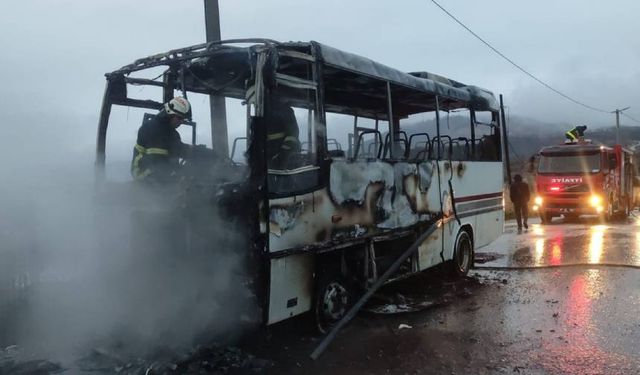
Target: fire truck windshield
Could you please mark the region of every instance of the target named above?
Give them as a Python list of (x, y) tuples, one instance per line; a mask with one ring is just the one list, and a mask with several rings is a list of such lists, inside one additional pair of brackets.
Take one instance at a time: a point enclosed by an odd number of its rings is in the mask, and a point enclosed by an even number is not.
[(538, 173), (543, 174), (573, 174), (596, 173), (600, 171), (600, 156), (599, 152), (594, 154), (586, 155), (541, 155), (538, 167)]

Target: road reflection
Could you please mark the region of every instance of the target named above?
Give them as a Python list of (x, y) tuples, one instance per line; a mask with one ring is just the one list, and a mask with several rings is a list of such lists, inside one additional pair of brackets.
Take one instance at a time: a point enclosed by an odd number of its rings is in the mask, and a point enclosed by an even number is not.
[(545, 247), (545, 242), (544, 238), (537, 238), (535, 244), (535, 266), (539, 266), (543, 264), (543, 259)]
[(532, 225), (530, 232), (523, 235), (506, 235), (500, 250), (495, 253), (508, 255), (490, 263), (483, 263), (488, 266), (532, 267), (556, 266), (582, 264), (607, 264), (640, 266), (640, 221), (618, 222), (602, 224), (598, 221), (590, 220), (585, 220), (578, 223), (554, 223), (550, 225)]
[(558, 265), (562, 263), (562, 235), (560, 235), (555, 237), (552, 241), (552, 249), (550, 263), (552, 265)]
[(589, 263), (593, 264), (597, 264), (600, 262), (603, 250), (604, 236), (607, 227), (603, 225), (595, 225), (590, 228), (589, 255)]

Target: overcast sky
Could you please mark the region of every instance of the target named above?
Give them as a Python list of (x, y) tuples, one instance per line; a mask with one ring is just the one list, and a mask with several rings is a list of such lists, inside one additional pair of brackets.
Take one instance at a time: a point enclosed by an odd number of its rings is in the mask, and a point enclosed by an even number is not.
[[(87, 160), (92, 160), (96, 126), (104, 87), (104, 74), (141, 57), (204, 41), (203, 0), (20, 0), (0, 14), (0, 75), (2, 79), (0, 109), (3, 116), (2, 153), (8, 155), (8, 142), (28, 150), (44, 139), (49, 145), (86, 154)], [(505, 62), (449, 18), (429, 0), (386, 1), (220, 0), (222, 38), (264, 37), (279, 40), (313, 40), (368, 57), (404, 71), (426, 70), (502, 93), (511, 113), (550, 122), (613, 125), (614, 116), (593, 112), (571, 103), (549, 91)], [(531, 72), (570, 96), (594, 106), (610, 109), (632, 106), (629, 114), (640, 119), (640, 37), (640, 3), (636, 0), (607, 1), (583, 0), (544, 0), (532, 2), (505, 0), (440, 0), (441, 4), (508, 56)], [(124, 139), (132, 138), (139, 124), (138, 114), (115, 111), (114, 115), (130, 128), (119, 131)], [(205, 108), (207, 102), (201, 101), (194, 104)]]

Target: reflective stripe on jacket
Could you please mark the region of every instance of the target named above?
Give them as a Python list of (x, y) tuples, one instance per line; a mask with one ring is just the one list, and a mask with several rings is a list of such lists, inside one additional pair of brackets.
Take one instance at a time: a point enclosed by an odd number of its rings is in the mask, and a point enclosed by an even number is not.
[(139, 127), (137, 141), (133, 149), (133, 154), (131, 164), (131, 174), (134, 179), (140, 181), (152, 180), (160, 182), (167, 182), (175, 179), (175, 173), (178, 167), (178, 158), (184, 155), (186, 145), (182, 144), (179, 133), (169, 124), (169, 120), (167, 116), (159, 115), (154, 116), (146, 116), (140, 129)]
[(145, 148), (136, 143), (134, 147), (134, 153), (131, 170), (132, 175), (135, 180), (143, 180), (152, 173), (151, 169), (147, 167), (143, 167), (139, 164), (145, 155), (156, 155), (169, 156), (169, 150), (161, 148)]

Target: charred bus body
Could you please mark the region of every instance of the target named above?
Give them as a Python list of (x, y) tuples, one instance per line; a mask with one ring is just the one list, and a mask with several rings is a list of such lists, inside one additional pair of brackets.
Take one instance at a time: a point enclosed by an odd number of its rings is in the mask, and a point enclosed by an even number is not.
[[(254, 284), (264, 315), (264, 324), (272, 324), (312, 310), (322, 329), (342, 316), (355, 294), (373, 284), (428, 228), (439, 227), (399, 269), (393, 278), (404, 276), (447, 262), (455, 273), (465, 274), (473, 264), (474, 249), (488, 244), (503, 232), (503, 171), (499, 108), (491, 92), (428, 73), (405, 73), (364, 58), (315, 42), (279, 42), (255, 39), (223, 41), (195, 46), (145, 58), (109, 74), (98, 132), (97, 159), (98, 177), (104, 178), (106, 135), (112, 105), (160, 109), (161, 101), (132, 99), (127, 96), (127, 85), (162, 86), (165, 101), (180, 93), (212, 94), (243, 100), (246, 108), (247, 149), (244, 162), (226, 163), (234, 178), (216, 182), (216, 169), (200, 169), (194, 179), (203, 186), (199, 208), (217, 205), (231, 226), (241, 227), (249, 240), (245, 250), (254, 265)], [(279, 159), (268, 143), (281, 135), (282, 121), (292, 121), (291, 115), (281, 115), (288, 108), (294, 110), (299, 148)], [(167, 66), (162, 82), (132, 77), (132, 73), (160, 66)], [(455, 131), (447, 128), (450, 113), (465, 113), (466, 123)], [(335, 128), (346, 129), (345, 136), (337, 139), (327, 136)], [(404, 130), (405, 123), (414, 129), (413, 133)], [(212, 243), (211, 252), (220, 243)], [(236, 152), (237, 138), (231, 154)]]

